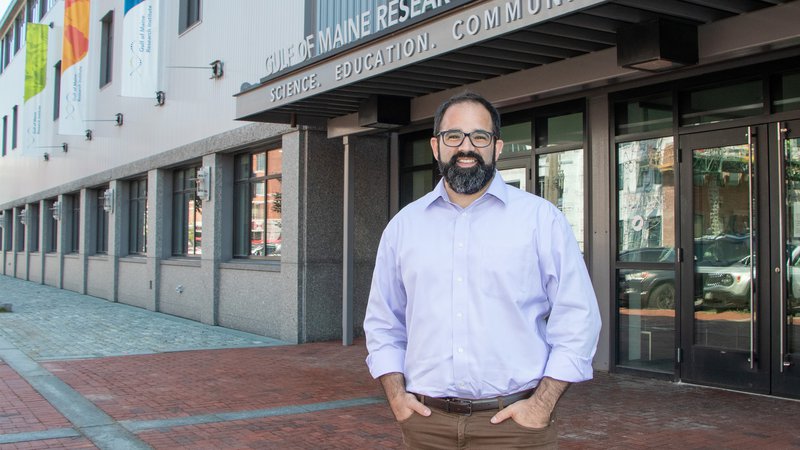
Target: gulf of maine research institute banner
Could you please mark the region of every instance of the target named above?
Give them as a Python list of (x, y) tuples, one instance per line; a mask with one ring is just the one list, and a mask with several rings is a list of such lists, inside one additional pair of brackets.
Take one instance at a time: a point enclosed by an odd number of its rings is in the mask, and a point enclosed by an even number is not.
[(90, 0), (65, 0), (64, 9), (64, 33), (63, 38), (61, 91), (62, 99), (60, 103), (59, 134), (66, 135), (84, 135), (86, 127), (85, 123), (87, 104), (86, 94), (87, 90), (89, 35)]
[(24, 91), (24, 132), (22, 146), (23, 151), (32, 149), (39, 145), (39, 139), (41, 134), (42, 114), (42, 94), (46, 84), (49, 26), (35, 23), (28, 23), (26, 31), (26, 57)]
[(144, 97), (151, 98), (155, 96), (157, 90), (158, 76), (159, 13), (159, 0), (125, 0), (124, 7), (123, 32), (123, 68), (121, 90), (121, 95), (129, 97)]

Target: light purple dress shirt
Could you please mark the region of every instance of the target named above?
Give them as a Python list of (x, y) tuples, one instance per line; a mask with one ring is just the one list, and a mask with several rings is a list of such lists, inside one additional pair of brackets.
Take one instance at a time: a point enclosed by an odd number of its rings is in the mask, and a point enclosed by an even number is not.
[(367, 365), (374, 378), (392, 372), (404, 373), (407, 391), (437, 397), (489, 398), (534, 388), (544, 375), (570, 383), (592, 379), (592, 363), (601, 324), (596, 298), (581, 254), (566, 218), (552, 203), (505, 184), (497, 172), (487, 191), (464, 210), (451, 202), (441, 181), (433, 191), (402, 209), (387, 225), (379, 246), (364, 325), (368, 350)]

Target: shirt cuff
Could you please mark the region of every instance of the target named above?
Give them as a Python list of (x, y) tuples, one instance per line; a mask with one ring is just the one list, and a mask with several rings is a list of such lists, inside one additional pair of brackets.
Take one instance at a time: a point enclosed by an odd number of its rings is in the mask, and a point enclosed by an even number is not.
[(367, 357), (366, 362), (372, 376), (376, 379), (385, 374), (395, 372), (400, 373), (404, 373), (404, 363), (406, 350), (402, 349), (389, 348), (371, 352)]
[(574, 383), (589, 380), (593, 378), (592, 358), (584, 358), (564, 351), (560, 351), (553, 349), (549, 356), (548, 362), (543, 375), (557, 380)]

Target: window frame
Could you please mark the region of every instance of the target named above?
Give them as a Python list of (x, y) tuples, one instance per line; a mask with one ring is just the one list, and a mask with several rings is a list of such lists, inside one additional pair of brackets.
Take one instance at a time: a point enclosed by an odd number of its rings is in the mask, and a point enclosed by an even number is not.
[(99, 87), (102, 88), (111, 83), (113, 79), (114, 28), (114, 11), (110, 10), (101, 20), (101, 46), (99, 72)]
[[(80, 219), (81, 215), (80, 194), (75, 193), (64, 197), (69, 199), (69, 208), (67, 212), (69, 215), (69, 247), (65, 245), (64, 252), (70, 254), (78, 254), (80, 251)], [(68, 243), (65, 240), (64, 244)]]
[(44, 212), (45, 216), (44, 251), (44, 253), (56, 253), (58, 248), (58, 228), (59, 220), (56, 220), (53, 214), (53, 209), (58, 200), (57, 198), (56, 198), (45, 201), (46, 211)]
[[(172, 238), (171, 249), (171, 257), (199, 258), (202, 253), (202, 201), (197, 194), (196, 185), (197, 170), (201, 167), (199, 163), (186, 167), (178, 168), (173, 171), (172, 190), (172, 227), (171, 234)], [(192, 215), (193, 223), (189, 225), (189, 202), (193, 205), (194, 211)], [(190, 230), (193, 237), (193, 248), (189, 249), (189, 238)], [(200, 232), (198, 237), (198, 213), (200, 217)], [(181, 185), (178, 189), (179, 178)]]
[(18, 109), (19, 111), (18, 105), (14, 105), (12, 109), (12, 113), (11, 136), (11, 149), (13, 150), (17, 148), (17, 139), (18, 117)]
[(202, 22), (202, 0), (180, 0), (178, 17), (179, 21), (178, 26), (178, 34), (180, 35)]
[[(128, 254), (135, 255), (145, 255), (147, 251), (147, 178), (143, 177), (129, 181), (129, 192), (128, 205), (129, 209), (128, 236)], [(143, 185), (143, 196), (142, 193), (142, 183)]]
[(95, 229), (94, 252), (92, 253), (101, 255), (108, 254), (109, 226), (109, 217), (110, 213), (105, 210), (105, 192), (108, 188), (107, 186), (95, 189), (96, 201), (94, 215), (94, 227)]
[[(278, 250), (277, 254), (267, 254), (267, 221), (268, 215), (266, 207), (270, 181), (277, 180), (281, 188), (278, 193), (282, 195), (282, 170), (283, 164), (282, 147), (277, 146), (266, 148), (261, 148), (234, 155), (234, 184), (233, 231), (232, 254), (234, 259), (244, 259), (274, 261), (280, 261), (282, 251)], [(262, 255), (253, 254), (252, 233), (251, 225), (253, 220), (252, 211), (254, 185), (263, 184), (265, 210), (264, 224), (261, 229), (264, 234), (264, 250)], [(254, 176), (252, 168), (253, 156), (263, 153), (265, 158), (264, 175)], [(270, 173), (269, 152), (281, 152), (281, 171)], [(247, 159), (247, 173), (243, 175), (240, 171), (241, 166), (238, 162), (242, 159)], [(245, 237), (250, 244), (245, 246), (238, 243)], [(242, 211), (243, 201), (249, 206)], [(244, 200), (239, 197), (244, 195)], [(243, 252), (247, 247), (247, 253)]]
[(60, 59), (54, 66), (54, 73), (53, 96), (53, 121), (57, 120), (60, 116), (61, 74), (62, 61)]

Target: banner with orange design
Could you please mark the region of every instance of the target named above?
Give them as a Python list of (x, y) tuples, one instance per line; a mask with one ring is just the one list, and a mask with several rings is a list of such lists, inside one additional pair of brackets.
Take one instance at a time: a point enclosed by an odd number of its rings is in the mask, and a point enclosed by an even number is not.
[(64, 11), (64, 28), (62, 58), (61, 96), (59, 120), (59, 134), (68, 135), (84, 135), (86, 128), (85, 120), (87, 106), (88, 52), (89, 46), (90, 0), (65, 0)]

